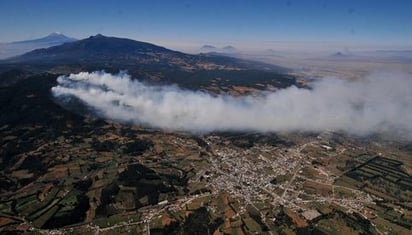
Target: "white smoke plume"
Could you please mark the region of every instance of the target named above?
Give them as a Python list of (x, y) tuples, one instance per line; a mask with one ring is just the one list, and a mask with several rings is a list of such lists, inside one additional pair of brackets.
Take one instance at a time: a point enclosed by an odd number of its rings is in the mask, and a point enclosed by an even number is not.
[(105, 118), (112, 119), (122, 122), (129, 122), (172, 130), (181, 130), (197, 132), (224, 131), (228, 130), (269, 132), (308, 131), (318, 132), (328, 130), (339, 131), (362, 136), (382, 132), (412, 134), (412, 74), (377, 73), (355, 81), (349, 81), (341, 79), (327, 78), (314, 82), (311, 89), (292, 87), (269, 93), (265, 93), (260, 96), (253, 96), (233, 97), (226, 95), (213, 96), (204, 92), (199, 92), (183, 90), (175, 86), (149, 86), (136, 80), (132, 80), (129, 75), (122, 73), (115, 75), (103, 72), (81, 73), (57, 77), (58, 85), (52, 88), (53, 95), (58, 98), (69, 97), (75, 97), (94, 109), (97, 113)]

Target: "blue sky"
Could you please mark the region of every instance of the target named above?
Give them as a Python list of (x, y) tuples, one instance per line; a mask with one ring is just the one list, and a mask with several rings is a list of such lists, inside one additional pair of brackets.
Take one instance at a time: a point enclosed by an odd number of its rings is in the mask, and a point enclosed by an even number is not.
[(55, 31), (77, 38), (83, 38), (100, 33), (107, 35), (126, 37), (144, 41), (160, 42), (172, 45), (232, 44), (239, 45), (260, 45), (274, 43), (301, 43), (305, 44), (340, 43), (351, 45), (387, 45), (408, 47), (412, 45), (412, 0), (348, 0), (344, 1), (322, 0), (282, 0), (276, 1), (252, 0), (224, 1), (226, 0), (192, 1), (155, 0), (147, 1), (124, 1), (32, 0), (0, 0), (0, 42), (14, 41), (41, 37)]

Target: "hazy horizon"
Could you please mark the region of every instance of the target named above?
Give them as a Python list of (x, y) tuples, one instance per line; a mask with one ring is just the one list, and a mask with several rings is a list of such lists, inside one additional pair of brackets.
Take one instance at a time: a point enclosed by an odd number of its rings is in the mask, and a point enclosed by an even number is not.
[(113, 1), (72, 1), (63, 3), (51, 1), (7, 1), (0, 1), (0, 9), (2, 34), (0, 38), (0, 42), (20, 41), (43, 37), (52, 32), (60, 32), (70, 37), (82, 39), (99, 33), (110, 36), (123, 37), (141, 41), (145, 41), (187, 52), (193, 52), (203, 45), (208, 44), (219, 47), (230, 45), (248, 51), (255, 51), (268, 49), (286, 51), (318, 51), (403, 50), (412, 49), (412, 30), (409, 26), (412, 22), (412, 2), (399, 0), (395, 1), (359, 1), (346, 1), (342, 2), (318, 0), (314, 1), (261, 1), (257, 3), (252, 1), (210, 1), (203, 3), (172, 1), (128, 1), (120, 3)]

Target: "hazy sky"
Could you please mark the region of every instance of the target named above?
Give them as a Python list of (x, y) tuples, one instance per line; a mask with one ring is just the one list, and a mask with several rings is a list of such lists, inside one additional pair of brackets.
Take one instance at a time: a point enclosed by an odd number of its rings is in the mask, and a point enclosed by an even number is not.
[(367, 45), (412, 46), (412, 0), (344, 0), (340, 1), (326, 0), (275, 0), (227, 1), (223, 0), (193, 1), (154, 0), (148, 1), (105, 1), (69, 0), (71, 1), (47, 0), (0, 0), (0, 42), (14, 41), (41, 37), (55, 31), (77, 38), (83, 38), (99, 33), (109, 35), (127, 37), (144, 41), (160, 42), (172, 45), (198, 45), (207, 44), (258, 45), (290, 43), (335, 43)]

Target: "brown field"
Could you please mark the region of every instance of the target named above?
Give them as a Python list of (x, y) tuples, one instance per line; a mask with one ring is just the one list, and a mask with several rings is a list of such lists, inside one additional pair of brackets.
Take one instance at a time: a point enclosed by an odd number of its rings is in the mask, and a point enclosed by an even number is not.
[(0, 217), (0, 228), (4, 226), (12, 224), (13, 223), (15, 223), (18, 222), (10, 218), (6, 217)]
[(303, 228), (308, 226), (308, 223), (302, 218), (297, 214), (291, 210), (289, 209), (284, 209), (285, 213), (292, 221), (298, 228)]
[(323, 196), (328, 196), (332, 194), (332, 186), (309, 180), (306, 180), (303, 186), (305, 191), (309, 192), (310, 193), (314, 193), (319, 194)]

